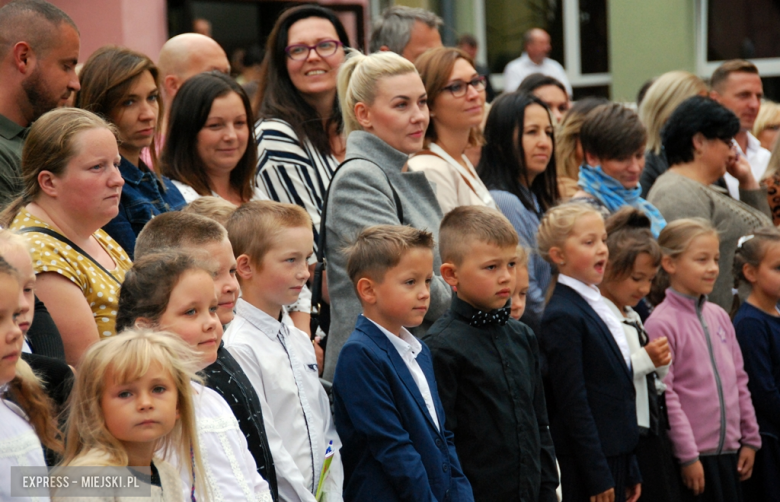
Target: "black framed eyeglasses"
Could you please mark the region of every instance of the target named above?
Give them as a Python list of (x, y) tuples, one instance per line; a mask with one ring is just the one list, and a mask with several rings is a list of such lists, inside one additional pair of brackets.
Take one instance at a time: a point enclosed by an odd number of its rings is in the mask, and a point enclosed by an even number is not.
[(298, 44), (287, 46), (285, 49), (286, 54), (291, 60), (300, 61), (306, 60), (309, 56), (311, 50), (315, 50), (318, 55), (322, 57), (328, 57), (334, 55), (343, 44), (339, 41), (335, 40), (323, 40), (314, 45), (310, 46), (303, 44)]
[(443, 87), (443, 89), (450, 91), (453, 97), (461, 97), (466, 95), (469, 86), (471, 86), (478, 92), (483, 92), (486, 88), (486, 78), (483, 76), (478, 76), (468, 82), (460, 81), (456, 81), (447, 86)]

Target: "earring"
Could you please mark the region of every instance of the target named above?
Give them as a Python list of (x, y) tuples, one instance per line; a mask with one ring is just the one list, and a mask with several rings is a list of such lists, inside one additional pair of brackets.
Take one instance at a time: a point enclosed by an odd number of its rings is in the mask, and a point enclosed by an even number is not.
[(565, 261), (561, 261), (563, 262), (560, 262), (559, 266), (565, 266)]

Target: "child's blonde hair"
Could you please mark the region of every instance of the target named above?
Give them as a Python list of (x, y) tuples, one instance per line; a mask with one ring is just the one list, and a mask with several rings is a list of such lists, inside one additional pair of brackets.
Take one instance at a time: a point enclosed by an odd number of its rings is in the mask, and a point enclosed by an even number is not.
[(67, 466), (83, 455), (96, 450), (106, 455), (115, 466), (128, 466), (128, 456), (122, 445), (107, 429), (101, 406), (101, 397), (107, 384), (105, 376), (111, 372), (116, 382), (132, 382), (147, 373), (153, 364), (159, 364), (174, 380), (178, 397), (177, 406), (179, 417), (173, 430), (157, 441), (156, 450), (162, 449), (164, 456), (168, 457), (174, 452), (181, 463), (187, 466), (189, 477), (195, 479), (195, 486), (201, 499), (206, 496), (207, 491), (197, 432), (191, 382), (201, 380), (196, 374), (201, 357), (179, 337), (171, 333), (146, 330), (128, 330), (121, 334), (98, 342), (88, 349), (79, 368), (69, 402), (69, 414), (66, 427), (66, 445), (63, 465)]
[(527, 268), (529, 261), (529, 253), (527, 249), (520, 243), (517, 247), (517, 253), (516, 268), (520, 268), (522, 267)]
[(14, 231), (7, 229), (2, 229), (0, 232), (0, 256), (7, 250), (12, 249), (22, 250), (29, 255), (29, 245), (25, 239), (21, 235)]
[(543, 259), (555, 267), (555, 265), (550, 256), (550, 250), (554, 247), (562, 247), (565, 241), (573, 231), (573, 227), (579, 219), (588, 214), (594, 214), (601, 217), (600, 213), (591, 205), (584, 203), (569, 203), (553, 208), (546, 213), (540, 224), (537, 236), (537, 243), (539, 252)]
[(417, 72), (414, 64), (399, 55), (389, 51), (376, 52), (367, 56), (354, 49), (346, 49), (347, 55), (346, 61), (341, 65), (338, 75), (338, 95), (344, 122), (344, 131), (347, 136), (353, 131), (362, 129), (355, 116), (355, 105), (361, 102), (370, 106), (375, 100), (378, 81), (383, 78)]
[[(718, 237), (718, 233), (709, 220), (702, 218), (686, 218), (670, 222), (659, 234), (658, 242), (665, 257), (675, 259), (684, 253), (693, 240), (704, 235), (713, 235)], [(657, 305), (665, 299), (665, 291), (669, 287), (670, 277), (662, 266), (657, 274), (648, 297), (651, 304)]]
[(203, 196), (193, 201), (182, 209), (182, 213), (190, 213), (200, 215), (214, 220), (224, 226), (234, 211), (236, 210), (237, 206), (220, 197), (210, 196)]

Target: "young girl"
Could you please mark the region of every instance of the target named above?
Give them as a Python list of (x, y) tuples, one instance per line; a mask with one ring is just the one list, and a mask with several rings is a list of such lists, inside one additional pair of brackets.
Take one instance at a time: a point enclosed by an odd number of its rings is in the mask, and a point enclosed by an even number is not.
[(741, 238), (736, 251), (733, 271), (737, 285), (748, 284), (752, 288), (746, 302), (741, 305), (734, 319), (735, 332), (744, 358), (744, 368), (749, 378), (748, 384), (761, 434), (761, 448), (756, 455), (752, 478), (743, 485), (745, 500), (780, 501), (780, 479), (778, 475), (780, 466), (780, 373), (778, 366), (780, 359), (780, 313), (777, 308), (780, 297), (778, 268), (780, 264), (780, 231), (773, 227), (766, 227)]
[[(157, 455), (156, 451), (175, 452), (182, 458), (193, 459), (186, 466), (190, 480), (194, 480), (198, 495), (204, 492), (204, 474), (195, 426), (191, 386), (187, 383), (195, 377), (196, 354), (172, 334), (128, 330), (119, 337), (109, 338), (91, 347), (87, 352), (79, 369), (70, 406), (67, 428), (65, 458), (61, 466), (130, 466), (151, 468), (152, 501), (180, 501), (182, 490), (177, 470)], [(66, 502), (69, 498), (55, 492), (52, 500)], [(189, 494), (195, 501), (195, 490)]]
[(607, 236), (603, 220), (597, 210), (583, 204), (568, 204), (551, 209), (542, 220), (537, 239), (540, 253), (546, 261), (558, 268), (559, 275), (555, 289), (543, 315), (540, 336), (540, 344), (547, 361), (547, 390), (551, 432), (560, 467), (563, 501), (636, 501), (641, 493), (641, 478), (634, 453), (638, 440), (638, 433), (630, 349), (620, 322), (606, 304), (597, 287), (603, 278), (608, 259)]
[(633, 309), (649, 292), (660, 265), (662, 257), (661, 249), (651, 233), (651, 220), (635, 208), (623, 208), (607, 220), (609, 259), (604, 279), (599, 288), (606, 304), (620, 321), (630, 348), (634, 387), (636, 392), (637, 421), (640, 433), (636, 454), (643, 480), (642, 501), (669, 502), (679, 500), (679, 480), (672, 459), (670, 446), (666, 434), (667, 423), (660, 411), (660, 403), (663, 385), (660, 381), (666, 374), (671, 357), (667, 340), (662, 338), (649, 342), (640, 317)]
[(516, 320), (520, 320), (525, 310), (529, 286), (528, 253), (522, 245), (518, 245), (517, 250), (517, 260), (515, 266), (517, 277), (517, 281), (515, 290), (511, 299), (511, 309), (510, 316)]
[(750, 396), (742, 357), (729, 316), (723, 309), (707, 300), (718, 276), (719, 242), (718, 234), (706, 219), (676, 219), (660, 233), (659, 243), (663, 251), (662, 267), (653, 286), (655, 300), (662, 299), (646, 322), (647, 331), (651, 340), (667, 337), (672, 355), (672, 363), (665, 379), (667, 408), (670, 426), (670, 436), (675, 456), (681, 465), (682, 479), (688, 490), (683, 490), (683, 497), (692, 500), (738, 502), (743, 500), (740, 483), (751, 476), (755, 452), (762, 445)]
[[(142, 256), (128, 273), (120, 293), (117, 329), (121, 330), (131, 326), (136, 326), (170, 331), (180, 337), (199, 353), (198, 372), (216, 362), (223, 332), (217, 313), (218, 301), (213, 277), (214, 273), (210, 265), (199, 262), (188, 253), (180, 251), (167, 251)], [(257, 465), (247, 446), (247, 442), (230, 407), (224, 399), (212, 389), (193, 382), (192, 386), (195, 394), (194, 405), (198, 433), (203, 450), (208, 453), (204, 456), (204, 465), (209, 476), (208, 492), (210, 500), (237, 500), (272, 501), (269, 486), (257, 471)], [(178, 466), (188, 494), (191, 478), (186, 470), (188, 456), (179, 456), (173, 464)]]
[[(11, 495), (11, 466), (46, 466), (41, 444), (58, 452), (62, 449), (55, 422), (52, 417), (51, 405), (40, 384), (27, 363), (20, 358), (22, 349), (23, 335), (17, 323), (17, 313), (22, 305), (27, 305), (20, 293), (20, 285), (16, 270), (4, 259), (0, 257), (0, 500), (9, 500)], [(22, 497), (20, 501), (35, 499)]]

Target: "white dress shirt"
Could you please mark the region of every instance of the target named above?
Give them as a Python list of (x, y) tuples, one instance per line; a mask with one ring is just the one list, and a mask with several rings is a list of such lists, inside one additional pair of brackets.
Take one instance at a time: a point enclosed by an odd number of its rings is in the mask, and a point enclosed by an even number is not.
[[(27, 420), (26, 415), (16, 404), (4, 399), (0, 399), (0, 500), (6, 501), (31, 502), (46, 502), (50, 500), (49, 496), (11, 498), (11, 467), (20, 466), (35, 466), (42, 467), (46, 466), (40, 441), (33, 428)], [(0, 385), (0, 393), (4, 393), (5, 387)]]
[(631, 351), (621, 321), (607, 305), (598, 288), (593, 285), (588, 285), (578, 280), (560, 273), (557, 281), (575, 290), (589, 305), (593, 309), (606, 325), (619, 348), (625, 362), (629, 369), (632, 369), (631, 356)]
[(566, 73), (561, 64), (554, 60), (549, 58), (544, 58), (541, 64), (534, 63), (524, 51), (521, 56), (507, 64), (504, 70), (504, 92), (512, 92), (516, 90), (525, 78), (534, 73), (540, 73), (554, 78), (561, 82), (567, 90), (569, 96), (572, 96), (572, 89)]
[(438, 431), (439, 427), (438, 417), (435, 409), (429, 384), (419, 364), (416, 359), (422, 349), (421, 343), (407, 329), (402, 327), (400, 333), (400, 337), (395, 335), (369, 318), (365, 317), (370, 321), (386, 336), (397, 351), (409, 370), (423, 398), (429, 413)]
[[(199, 442), (204, 469), (205, 482), (208, 486), (209, 500), (213, 502), (231, 502), (237, 500), (263, 502), (271, 502), (272, 498), (268, 484), (257, 471), (256, 463), (248, 448), (246, 440), (230, 407), (220, 395), (213, 390), (193, 382), (193, 398)], [(181, 462), (174, 453), (168, 460), (179, 470), (182, 482), (184, 500), (190, 500), (192, 481), (188, 468), (190, 457)]]
[[(747, 147), (745, 153), (742, 152), (741, 147), (737, 146), (738, 152), (745, 157), (750, 165), (755, 181), (760, 182), (767, 168), (771, 156), (771, 152), (761, 146), (760, 141), (747, 131)], [(740, 200), (739, 193), (739, 181), (727, 172), (724, 177), (730, 195), (736, 200)]]
[[(223, 339), (225, 346), (238, 362), (255, 389), (260, 399), (269, 444), (275, 463), (280, 500), (316, 502), (314, 497), (329, 440), (334, 442), (332, 448), (335, 452), (325, 484), (326, 499), (330, 501), (342, 501), (343, 470), (339, 450), (341, 446), (331, 415), (329, 400), (320, 382), (315, 353), (308, 335), (292, 326), (284, 313), (281, 322), (243, 300), (239, 299), (236, 305), (236, 316), (225, 332)], [(280, 332), (285, 339), (286, 349), (279, 339)]]

